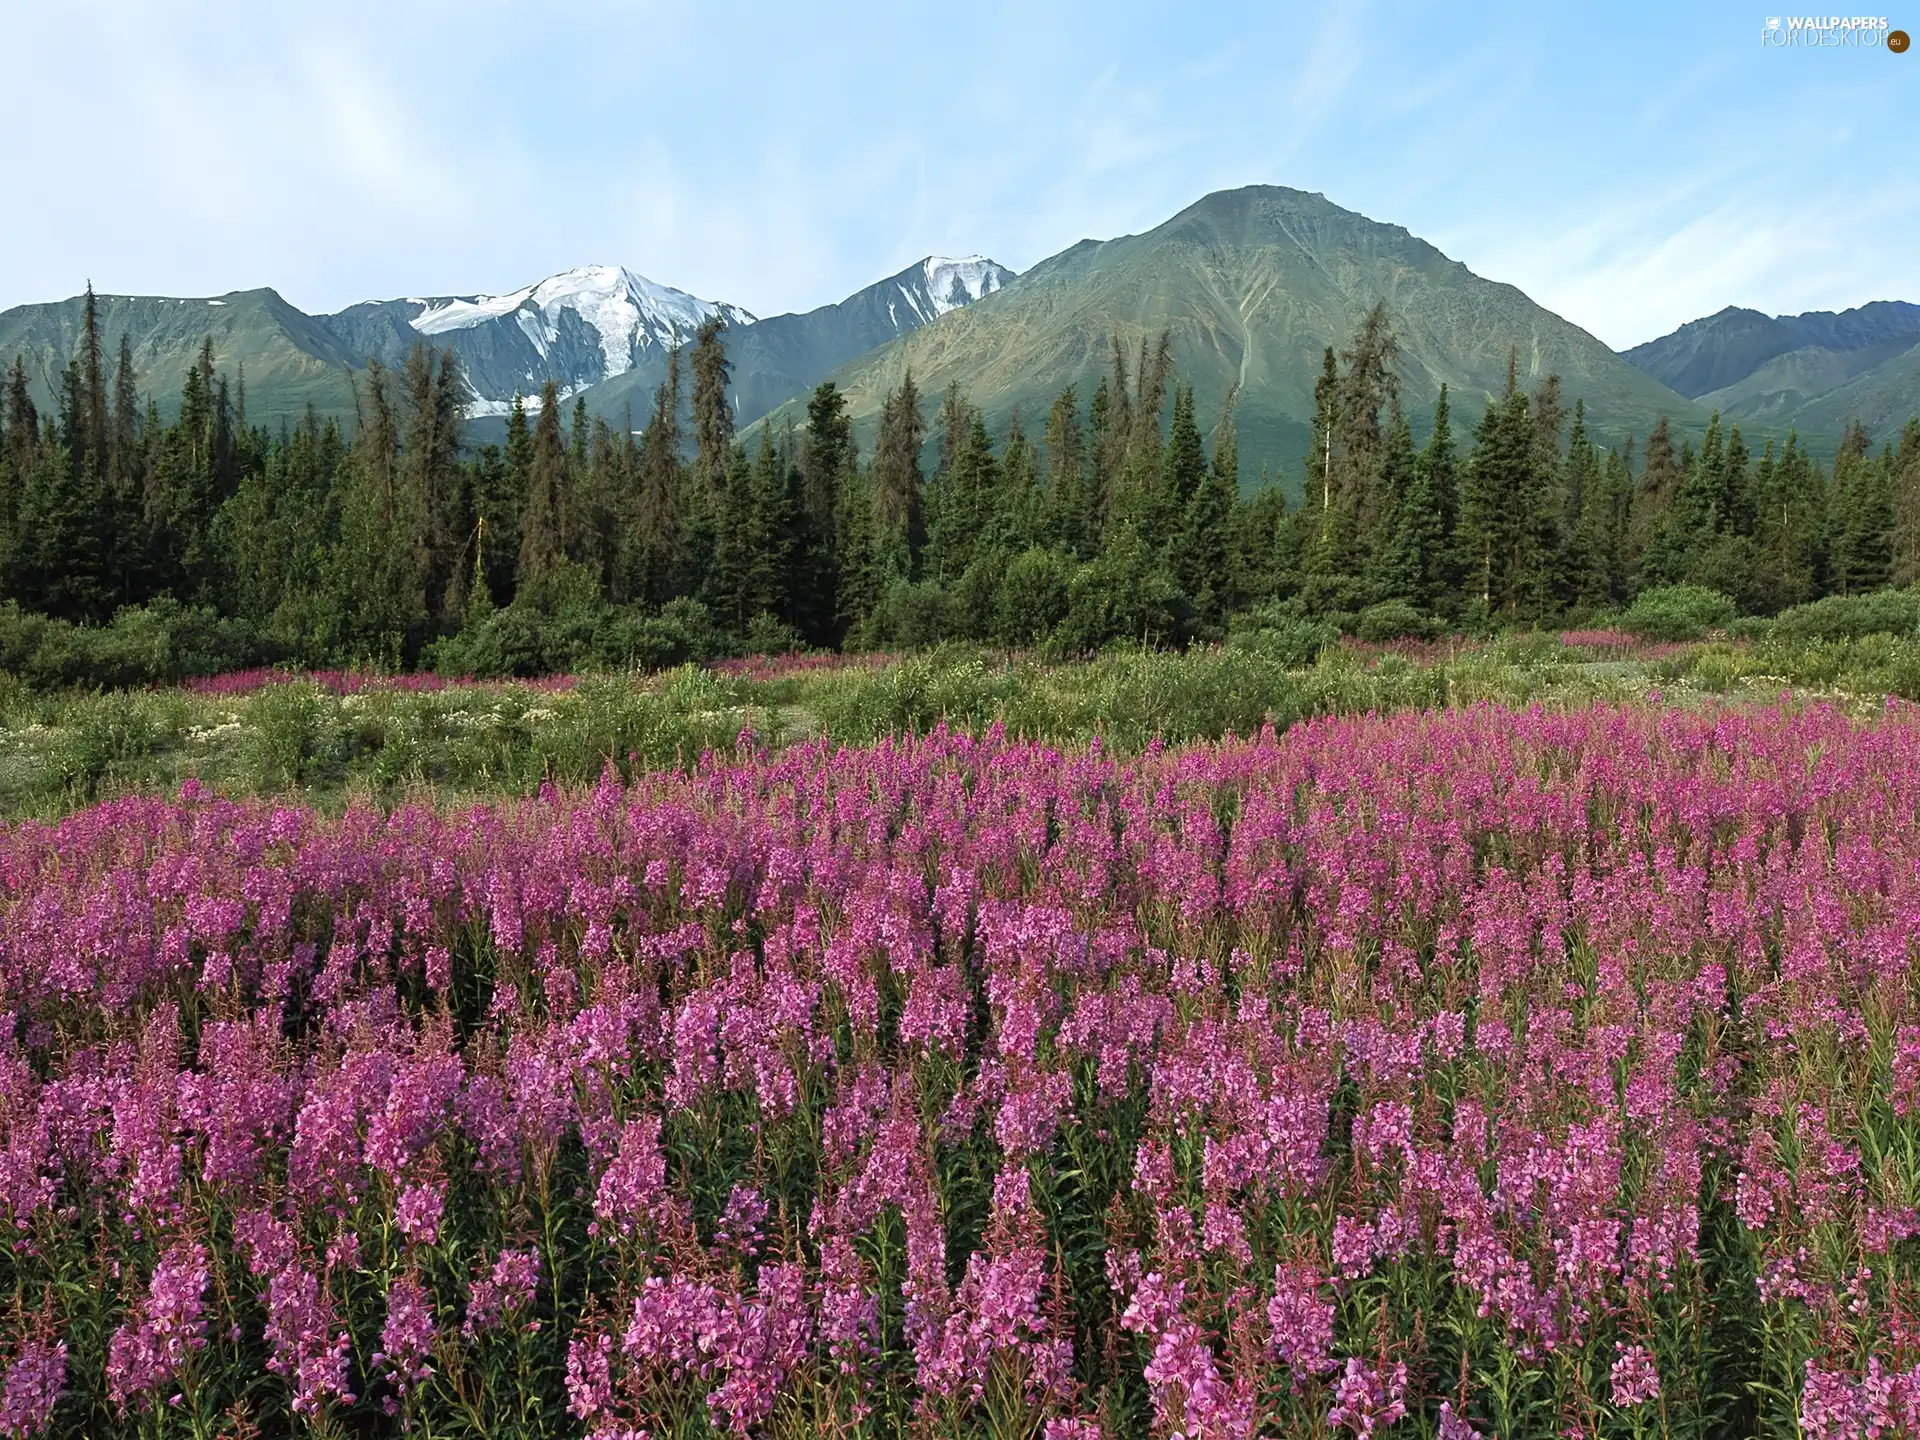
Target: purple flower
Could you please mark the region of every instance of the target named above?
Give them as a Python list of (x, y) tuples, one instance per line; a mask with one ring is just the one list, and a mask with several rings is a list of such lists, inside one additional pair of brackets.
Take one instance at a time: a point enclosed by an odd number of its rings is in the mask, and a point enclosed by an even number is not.
[(5, 1372), (4, 1390), (0, 1394), (0, 1436), (27, 1437), (37, 1435), (47, 1428), (64, 1387), (67, 1353), (65, 1341), (26, 1340)]
[(1626, 1346), (1615, 1344), (1619, 1353), (1610, 1370), (1611, 1397), (1614, 1404), (1621, 1407), (1635, 1406), (1658, 1398), (1661, 1392), (1660, 1378), (1652, 1355), (1641, 1345)]
[(1321, 1295), (1325, 1280), (1312, 1266), (1290, 1261), (1276, 1266), (1274, 1295), (1268, 1306), (1269, 1344), (1274, 1356), (1289, 1366), (1294, 1375), (1303, 1379), (1317, 1377), (1335, 1368), (1331, 1352), (1335, 1314), (1335, 1304)]
[(431, 1246), (437, 1243), (446, 1195), (446, 1183), (440, 1182), (412, 1186), (401, 1193), (395, 1207), (395, 1223), (411, 1245)]
[(659, 1145), (661, 1121), (658, 1115), (645, 1115), (628, 1120), (621, 1133), (619, 1152), (602, 1178), (596, 1193), (595, 1213), (600, 1221), (611, 1225), (618, 1234), (630, 1237), (642, 1222), (651, 1222), (658, 1228), (678, 1214), (666, 1192), (666, 1161)]
[(528, 1304), (535, 1294), (542, 1272), (541, 1258), (536, 1250), (501, 1250), (487, 1276), (475, 1280), (471, 1286), (467, 1318), (463, 1325), (463, 1334), (470, 1340), (492, 1329), (503, 1319)]
[(1335, 1402), (1327, 1416), (1329, 1426), (1350, 1429), (1355, 1435), (1365, 1437), (1392, 1426), (1405, 1415), (1404, 1396), (1408, 1373), (1406, 1363), (1398, 1362), (1389, 1370), (1367, 1365), (1358, 1357), (1349, 1357), (1336, 1387)]
[(370, 1363), (385, 1366), (385, 1378), (396, 1394), (387, 1402), (388, 1414), (396, 1413), (409, 1394), (434, 1374), (428, 1362), (436, 1337), (433, 1298), (413, 1275), (402, 1275), (389, 1287), (387, 1315), (382, 1329), (381, 1348)]
[(603, 1332), (591, 1337), (576, 1335), (569, 1342), (566, 1383), (569, 1399), (568, 1412), (581, 1420), (589, 1420), (610, 1408), (613, 1402), (613, 1385), (611, 1371), (613, 1336)]
[(300, 1414), (315, 1414), (330, 1396), (350, 1405), (356, 1397), (348, 1388), (350, 1338), (344, 1329), (337, 1329), (332, 1299), (313, 1273), (295, 1263), (274, 1276), (269, 1284), (266, 1338), (273, 1350), (267, 1367), (284, 1377), (294, 1387), (293, 1409)]
[(110, 1341), (106, 1372), (110, 1397), (123, 1408), (130, 1399), (138, 1399), (143, 1407), (154, 1389), (175, 1375), (190, 1353), (205, 1346), (204, 1296), (209, 1281), (208, 1256), (204, 1246), (182, 1241), (157, 1264), (146, 1293), (133, 1318), (120, 1326)]

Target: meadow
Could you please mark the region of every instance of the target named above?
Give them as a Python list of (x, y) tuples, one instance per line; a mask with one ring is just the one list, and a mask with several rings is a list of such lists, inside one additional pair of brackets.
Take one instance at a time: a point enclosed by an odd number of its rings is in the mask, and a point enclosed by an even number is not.
[(1920, 1030), (1911, 945), (1920, 908), (1920, 647), (1898, 640), (1653, 646), (1601, 632), (1300, 653), (1284, 636), (1187, 656), (1122, 654), (1068, 666), (968, 650), (854, 663), (805, 659), (530, 685), (251, 674), (162, 691), (0, 696), (0, 1010), (0, 1207), (13, 1224), (0, 1258), (0, 1435), (974, 1436), (1872, 1437), (1920, 1428)]
[(1305, 631), (1255, 631), (1228, 647), (1186, 652), (1118, 651), (1087, 661), (1046, 664), (1032, 657), (956, 645), (895, 658), (810, 655), (746, 659), (658, 672), (473, 682), (435, 676), (251, 670), (169, 686), (90, 689), (34, 687), (0, 674), (0, 816), (48, 818), (115, 795), (175, 789), (189, 778), (222, 795), (271, 794), (337, 810), (354, 799), (387, 806), (403, 798), (451, 803), (530, 794), (543, 782), (589, 787), (610, 761), (626, 778), (649, 769), (693, 765), (705, 752), (730, 750), (743, 730), (774, 747), (818, 736), (859, 746), (944, 725), (977, 734), (998, 723), (1009, 736), (1077, 749), (1095, 740), (1128, 752), (1280, 727), (1311, 717), (1491, 702), (1514, 706), (1646, 701), (1677, 705), (1771, 701), (1787, 693), (1869, 714), (1886, 695), (1920, 701), (1920, 640), (1881, 634), (1825, 640), (1650, 643), (1612, 629), (1513, 635), (1495, 640), (1333, 644), (1310, 626)]

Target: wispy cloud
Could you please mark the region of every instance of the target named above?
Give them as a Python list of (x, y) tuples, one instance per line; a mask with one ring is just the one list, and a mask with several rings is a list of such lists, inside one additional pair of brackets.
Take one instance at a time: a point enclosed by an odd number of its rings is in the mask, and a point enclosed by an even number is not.
[(1222, 185), (1295, 184), (1426, 236), (1482, 273), (1515, 283), (1612, 343), (1629, 343), (1731, 302), (1788, 310), (1920, 292), (1920, 196), (1876, 138), (1920, 133), (1920, 91), (1883, 56), (1765, 56), (1752, 41), (1757, 20), (1730, 2), (1678, 10), (1634, 0), (1601, 11), (1496, 0), (1470, 18), (1400, 0), (1336, 7), (1222, 1), (1198, 11), (1128, 0), (1041, 6), (982, 0), (970, 9), (852, 0), (840, 8), (564, 0), (534, 13), (508, 0), (348, 0), (323, 12), (190, 1), (161, 9), (133, 0), (4, 1), (11, 111), (61, 142), (0, 147), (0, 189), (32, 222), (0, 229), (0, 305), (73, 293), (89, 276), (105, 288), (194, 294), (268, 282), (315, 310), (374, 295), (509, 288), (585, 260), (618, 261), (674, 285), (767, 313), (828, 302), (933, 250), (983, 250), (1022, 268), (1081, 238), (1142, 231)]

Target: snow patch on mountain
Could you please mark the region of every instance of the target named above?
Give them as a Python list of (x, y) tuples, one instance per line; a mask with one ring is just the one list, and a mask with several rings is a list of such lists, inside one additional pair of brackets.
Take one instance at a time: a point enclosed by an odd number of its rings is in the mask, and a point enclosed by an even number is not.
[[(512, 413), (513, 400), (486, 398), (469, 383), (468, 388), (470, 398), (464, 408), (464, 415), (470, 419), (484, 417), (503, 417)], [(541, 393), (536, 389), (520, 397), (523, 409), (528, 416), (537, 416), (543, 407)], [(591, 387), (587, 384), (559, 386), (556, 401), (565, 402)]]
[(721, 314), (731, 326), (753, 325), (756, 317), (738, 307), (706, 301), (655, 282), (619, 266), (591, 265), (568, 271), (509, 294), (472, 296), (430, 303), (409, 322), (417, 332), (431, 336), (468, 328), (511, 316), (543, 359), (558, 338), (560, 313), (571, 309), (599, 335), (604, 361), (603, 379), (631, 370), (636, 354), (651, 344), (663, 347), (689, 340), (703, 321)]
[[(1003, 287), (1014, 274), (982, 255), (960, 258), (931, 256), (901, 278), (897, 288), (921, 326)], [(902, 327), (890, 300), (888, 314), (897, 328), (918, 328)]]
[(937, 316), (976, 301), (1001, 288), (1011, 273), (987, 257), (974, 255), (965, 258), (929, 257), (923, 264), (927, 292)]

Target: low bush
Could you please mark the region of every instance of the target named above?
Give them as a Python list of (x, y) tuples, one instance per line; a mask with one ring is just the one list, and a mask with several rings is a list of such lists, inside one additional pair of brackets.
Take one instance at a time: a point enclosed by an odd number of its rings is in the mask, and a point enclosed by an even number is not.
[(222, 617), (210, 609), (186, 607), (166, 598), (145, 606), (124, 608), (105, 626), (80, 625), (22, 610), (12, 601), (0, 606), (0, 669), (37, 688), (118, 689), (179, 682), (189, 677), (239, 669), (275, 658), (257, 630), (246, 621)]
[(1325, 619), (1303, 616), (1283, 606), (1270, 606), (1241, 617), (1229, 632), (1229, 648), (1250, 651), (1282, 665), (1300, 669), (1313, 664), (1323, 651), (1339, 642), (1340, 631), (1335, 624)]
[(1440, 623), (1433, 617), (1404, 600), (1393, 600), (1372, 606), (1360, 613), (1353, 629), (1358, 639), (1372, 643), (1382, 643), (1400, 639), (1433, 639), (1440, 633)]
[(1783, 611), (1772, 622), (1771, 635), (1784, 641), (1798, 641), (1851, 639), (1873, 634), (1913, 637), (1920, 634), (1920, 594), (1907, 590), (1830, 597)]
[(1734, 601), (1722, 592), (1693, 585), (1676, 585), (1645, 590), (1637, 597), (1621, 619), (1622, 628), (1641, 639), (1670, 642), (1702, 639), (1709, 631), (1730, 626), (1737, 616)]

